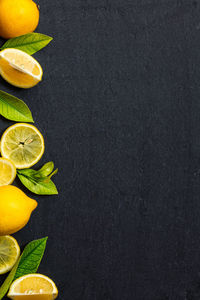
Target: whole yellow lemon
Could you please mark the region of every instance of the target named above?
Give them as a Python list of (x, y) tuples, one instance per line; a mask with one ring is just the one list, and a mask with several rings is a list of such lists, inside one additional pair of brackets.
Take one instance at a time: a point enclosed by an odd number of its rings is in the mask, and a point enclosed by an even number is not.
[(30, 218), (32, 212), (37, 206), (37, 202), (29, 197), (17, 187), (9, 185), (5, 186), (1, 186), (0, 189), (0, 236), (4, 235), (8, 235), (16, 232), (23, 228), (28, 222)]
[(15, 37), (29, 33), (34, 31), (38, 25), (39, 21), (39, 11), (38, 7), (34, 1), (30, 0), (0, 0), (0, 36), (7, 39)]

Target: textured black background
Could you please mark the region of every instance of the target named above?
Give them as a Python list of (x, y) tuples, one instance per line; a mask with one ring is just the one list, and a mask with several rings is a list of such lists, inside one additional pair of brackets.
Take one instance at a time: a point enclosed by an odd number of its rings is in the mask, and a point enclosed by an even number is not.
[[(39, 165), (52, 159), (60, 172), (54, 179), (59, 189), (59, 196), (37, 197), (40, 206), (34, 213), (28, 226), (16, 235), (21, 245), (35, 238), (49, 236), (48, 247), (39, 271), (52, 277), (58, 285), (60, 293), (59, 299), (70, 300), (200, 300), (200, 0), (182, 0), (40, 0), (41, 20), (37, 31), (53, 36), (54, 40), (49, 46), (35, 55), (44, 68), (44, 80), (35, 88), (28, 90), (15, 89), (0, 79), (0, 88), (24, 99), (32, 111), (37, 126), (45, 136), (46, 152)], [(1, 119), (0, 124), (2, 131), (11, 123)]]

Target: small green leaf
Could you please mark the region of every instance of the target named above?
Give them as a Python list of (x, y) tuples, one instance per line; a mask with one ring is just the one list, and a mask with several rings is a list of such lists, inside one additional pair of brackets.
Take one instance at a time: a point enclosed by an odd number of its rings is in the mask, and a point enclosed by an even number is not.
[(29, 243), (25, 248), (21, 256), (9, 274), (0, 288), (0, 300), (5, 296), (10, 286), (13, 281), (14, 280), (24, 275), (37, 272), (37, 270), (39, 266), (43, 256), (46, 247), (47, 237), (46, 238), (35, 240)]
[(39, 195), (53, 195), (58, 194), (57, 188), (51, 179), (51, 177), (57, 173), (58, 169), (57, 168), (54, 172), (53, 170), (54, 166), (53, 162), (50, 162), (46, 164), (38, 171), (31, 169), (26, 169), (18, 170), (17, 173), (18, 177), (22, 183), (27, 188), (32, 192)]
[(1, 91), (0, 92), (0, 114), (7, 119), (18, 122), (34, 122), (32, 116), (31, 112), (26, 104), (21, 100), (5, 92)]
[(48, 176), (53, 171), (54, 167), (54, 163), (53, 162), (49, 162), (45, 164), (38, 172), (43, 175), (46, 176)]
[(53, 171), (48, 177), (48, 179), (49, 179), (53, 178), (51, 177), (57, 174), (58, 172), (58, 167), (55, 171), (54, 169), (54, 173)]
[(35, 53), (40, 50), (46, 46), (51, 42), (53, 38), (49, 36), (39, 33), (30, 33), (25, 35), (24, 35), (14, 38), (8, 40), (1, 48), (2, 50), (8, 48), (15, 48), (23, 51), (31, 55)]

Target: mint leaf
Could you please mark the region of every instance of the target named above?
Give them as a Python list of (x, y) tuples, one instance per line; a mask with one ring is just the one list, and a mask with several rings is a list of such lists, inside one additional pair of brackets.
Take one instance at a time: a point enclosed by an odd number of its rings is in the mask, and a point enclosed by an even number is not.
[(29, 243), (25, 248), (17, 263), (15, 265), (9, 274), (0, 288), (0, 300), (5, 296), (10, 286), (13, 281), (14, 280), (24, 275), (32, 273), (36, 273), (41, 261), (46, 247), (47, 237), (41, 239), (35, 240)]
[(57, 188), (51, 179), (51, 177), (57, 173), (59, 169), (57, 169), (53, 172), (54, 166), (53, 162), (50, 162), (46, 164), (38, 171), (31, 169), (26, 169), (18, 170), (17, 173), (18, 177), (24, 186), (30, 190), (32, 192), (39, 195), (53, 195), (58, 194)]
[(14, 121), (21, 122), (34, 122), (32, 116), (31, 112), (26, 104), (21, 100), (5, 92), (1, 91), (0, 92), (0, 114), (7, 119)]
[(8, 40), (1, 48), (2, 50), (8, 48), (15, 48), (23, 51), (31, 55), (35, 53), (43, 48), (49, 44), (53, 38), (49, 36), (39, 33), (31, 33), (24, 35), (14, 38)]

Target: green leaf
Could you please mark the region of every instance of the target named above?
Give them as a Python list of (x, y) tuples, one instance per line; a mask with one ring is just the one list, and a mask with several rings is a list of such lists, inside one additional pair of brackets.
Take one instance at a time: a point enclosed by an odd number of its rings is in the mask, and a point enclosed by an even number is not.
[(49, 36), (39, 33), (30, 33), (25, 35), (24, 35), (14, 38), (8, 40), (1, 48), (2, 50), (8, 48), (15, 48), (23, 51), (31, 55), (35, 53), (40, 50), (46, 46), (51, 42), (53, 38)]
[(15, 265), (12, 270), (9, 274), (0, 288), (0, 300), (6, 295), (10, 286), (13, 281), (14, 280), (24, 275), (32, 273), (36, 273), (42, 259), (46, 247), (47, 237), (46, 238), (35, 240), (29, 243), (25, 248), (21, 256), (18, 261)]
[(37, 240), (35, 240), (29, 243), (25, 248), (20, 258), (20, 261), (16, 272), (14, 278), (14, 280), (18, 278), (27, 274), (34, 273), (36, 273), (42, 259), (46, 246), (47, 241), (48, 237)]
[(38, 172), (43, 175), (46, 176), (48, 176), (53, 171), (54, 167), (54, 163), (52, 161), (47, 163), (38, 171)]
[(51, 179), (51, 177), (57, 173), (58, 169), (57, 168), (54, 172), (53, 170), (54, 166), (53, 162), (50, 162), (46, 164), (38, 171), (31, 169), (26, 169), (18, 170), (17, 173), (18, 177), (23, 184), (27, 188), (32, 192), (39, 195), (53, 195), (58, 194), (57, 188)]
[(21, 122), (34, 122), (32, 116), (31, 112), (26, 104), (21, 100), (5, 92), (1, 91), (0, 92), (0, 114), (7, 119), (14, 121)]
[(7, 277), (4, 282), (1, 286), (0, 289), (0, 300), (3, 299), (3, 298), (7, 293), (10, 286), (13, 280), (17, 269), (19, 264), (20, 258), (13, 268)]
[(58, 172), (58, 167), (55, 171), (54, 169), (54, 173), (53, 171), (48, 177), (49, 181), (50, 180), (52, 176), (56, 175)]
[(54, 195), (58, 194), (57, 188), (56, 187), (54, 183), (50, 180), (47, 182), (38, 180), (37, 182), (32, 178), (27, 178), (23, 175), (18, 174), (18, 176), (20, 180), (26, 188), (27, 188), (32, 192), (39, 195)]

